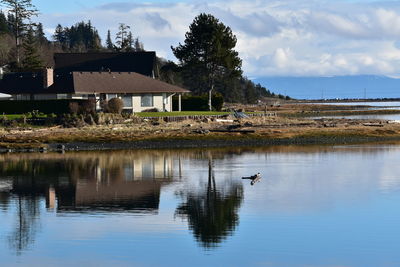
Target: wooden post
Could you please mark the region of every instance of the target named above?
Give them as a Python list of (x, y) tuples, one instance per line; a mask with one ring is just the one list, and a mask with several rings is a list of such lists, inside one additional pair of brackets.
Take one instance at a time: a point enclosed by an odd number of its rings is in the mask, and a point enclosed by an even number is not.
[(179, 94), (178, 96), (179, 98), (179, 102), (178, 100), (179, 104), (179, 112), (183, 111), (182, 110), (181, 101), (181, 96), (183, 95)]
[(209, 111), (212, 111), (212, 92), (214, 88), (214, 84), (212, 84), (211, 89), (209, 91), (209, 98), (208, 103), (209, 107)]

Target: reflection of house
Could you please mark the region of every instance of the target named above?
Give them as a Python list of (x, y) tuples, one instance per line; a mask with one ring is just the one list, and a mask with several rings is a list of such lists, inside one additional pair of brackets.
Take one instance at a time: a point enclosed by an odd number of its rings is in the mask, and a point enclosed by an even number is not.
[(133, 161), (133, 176), (135, 180), (140, 179), (158, 179), (163, 177), (166, 178), (172, 178), (173, 162), (171, 158), (159, 157), (144, 157), (141, 159), (137, 159)]
[[(161, 187), (163, 183), (158, 181), (133, 181), (125, 182), (121, 181), (113, 182), (110, 184), (100, 184), (95, 181), (86, 182), (80, 180), (76, 186), (74, 198), (73, 209), (88, 210), (92, 211), (97, 209), (114, 211), (119, 210), (129, 210), (139, 212), (153, 212), (158, 211)], [(68, 208), (70, 207), (58, 207), (61, 209)]]
[(64, 155), (59, 154), (29, 155), (28, 159), (17, 157), (8, 161), (0, 161), (0, 203), (7, 203), (12, 195), (21, 196), (38, 200), (46, 198), (46, 206), (50, 209), (57, 209), (57, 211), (95, 211), (100, 210), (113, 211), (124, 210), (134, 212), (157, 212), (160, 199), (161, 188), (172, 181), (178, 174), (174, 172), (174, 156), (167, 152), (152, 152), (131, 151), (126, 152), (87, 154), (83, 153)]
[[(143, 212), (153, 212), (158, 210), (160, 193), (162, 185), (169, 182), (173, 177), (173, 161), (171, 157), (159, 155), (157, 156), (151, 155), (144, 155), (141, 157), (134, 157), (130, 160), (121, 162), (117, 167), (113, 166), (106, 167), (98, 165), (96, 169), (95, 179), (91, 179), (87, 180), (79, 179), (76, 183), (73, 194), (73, 199), (74, 203), (69, 204), (76, 209), (110, 209), (133, 210)], [(62, 206), (58, 207), (61, 209), (68, 208), (67, 202)]]
[[(96, 181), (101, 182), (113, 180), (114, 181), (129, 181), (163, 179), (172, 179), (173, 175), (173, 160), (171, 157), (162, 155), (138, 155), (123, 161), (116, 159), (118, 163), (116, 166), (109, 161), (106, 168), (101, 164), (97, 164), (94, 176)], [(111, 162), (115, 159), (111, 158)], [(101, 163), (107, 164), (105, 161)]]
[(0, 83), (0, 92), (12, 95), (12, 100), (46, 100), (69, 99), (96, 99), (98, 110), (102, 100), (108, 100), (112, 98), (121, 98), (124, 103), (124, 110), (128, 111), (139, 112), (147, 109), (156, 108), (160, 110), (172, 111), (172, 95), (180, 95), (190, 91), (168, 84), (155, 79), (155, 66), (156, 56), (155, 52), (133, 52), (131, 53), (89, 53), (55, 54), (55, 69), (48, 68), (44, 72), (30, 73), (17, 73), (5, 74)]

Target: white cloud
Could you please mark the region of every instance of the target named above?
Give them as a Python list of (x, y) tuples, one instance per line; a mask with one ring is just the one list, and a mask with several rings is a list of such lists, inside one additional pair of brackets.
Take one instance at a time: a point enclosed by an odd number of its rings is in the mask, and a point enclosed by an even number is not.
[(60, 22), (65, 27), (82, 20), (90, 20), (99, 30), (104, 39), (108, 28), (115, 34), (118, 23), (122, 22), (132, 26), (134, 35), (139, 36), (148, 50), (155, 50), (159, 55), (170, 59), (174, 59), (170, 46), (177, 46), (179, 42), (183, 42), (185, 34), (194, 17), (202, 12), (213, 14), (232, 29), (238, 38), (237, 48), (243, 60), (243, 68), (246, 75), (253, 77), (277, 75), (293, 75), (297, 76), (367, 74), (380, 74), (396, 76), (400, 67), (400, 48), (397, 42), (400, 38), (400, 6), (397, 2), (351, 3), (342, 1), (302, 0), (256, 0), (252, 1), (238, 0), (219, 1), (210, 2), (180, 3), (161, 4), (157, 3), (147, 3), (141, 4), (120, 2), (83, 10), (76, 14), (43, 14), (39, 19), (44, 22), (47, 33)]

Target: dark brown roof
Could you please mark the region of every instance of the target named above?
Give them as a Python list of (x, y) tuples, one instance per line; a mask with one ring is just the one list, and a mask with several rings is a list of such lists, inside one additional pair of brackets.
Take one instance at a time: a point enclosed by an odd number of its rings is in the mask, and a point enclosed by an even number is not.
[(55, 63), (55, 73), (66, 73), (76, 71), (102, 71), (125, 72), (134, 72), (149, 76), (153, 76), (153, 73), (156, 60), (156, 52), (137, 52), (113, 53), (107, 52), (109, 53), (56, 53), (54, 57)]
[(51, 94), (70, 93), (74, 94), (107, 93), (186, 93), (190, 91), (184, 89), (137, 73), (129, 72), (73, 72), (59, 75), (55, 75), (55, 83), (48, 88), (43, 88), (43, 77), (41, 73), (27, 73), (7, 74), (0, 82), (0, 93), (11, 94)]
[(136, 73), (122, 72), (121, 73), (115, 72), (73, 72), (73, 84), (75, 93), (152, 93), (187, 93), (189, 91), (179, 87)]
[(35, 92), (39, 92), (43, 91), (43, 77), (42, 73), (10, 73), (4, 75), (0, 82), (0, 92), (7, 94), (22, 94)]

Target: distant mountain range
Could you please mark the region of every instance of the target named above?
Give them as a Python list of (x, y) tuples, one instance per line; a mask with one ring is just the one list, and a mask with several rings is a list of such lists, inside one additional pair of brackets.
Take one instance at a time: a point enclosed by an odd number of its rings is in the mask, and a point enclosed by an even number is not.
[(265, 77), (254, 79), (254, 83), (259, 83), (270, 90), (272, 92), (279, 94), (288, 95), (293, 98), (300, 99), (331, 99), (338, 98), (342, 99), (349, 98), (400, 98), (400, 79), (393, 78), (385, 76), (365, 75), (360, 75), (356, 76), (344, 76), (322, 77)]

